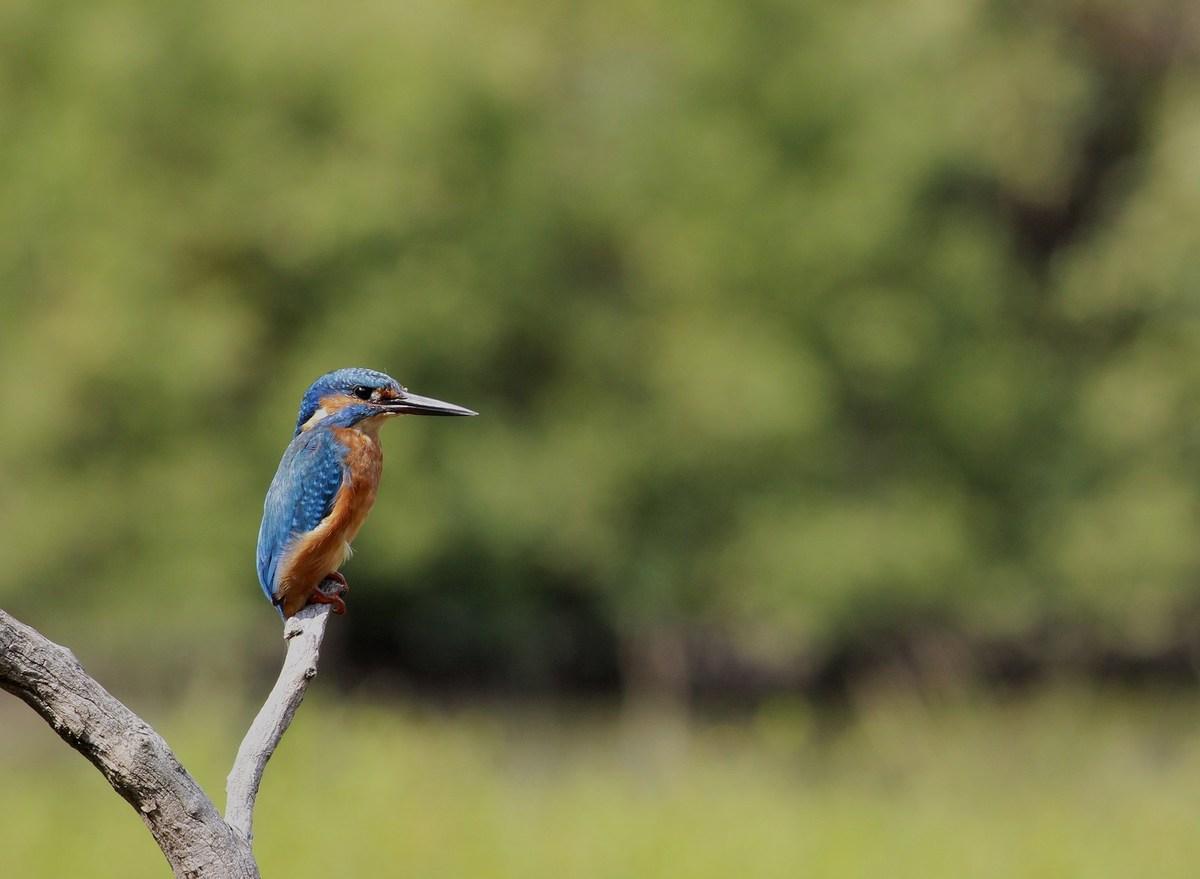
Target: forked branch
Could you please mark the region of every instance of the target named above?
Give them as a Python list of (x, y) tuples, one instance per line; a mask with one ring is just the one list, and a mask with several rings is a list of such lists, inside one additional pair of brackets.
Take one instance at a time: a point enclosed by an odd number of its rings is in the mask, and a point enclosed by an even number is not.
[(264, 767), (287, 728), (315, 671), (329, 612), (328, 604), (305, 608), (285, 625), (288, 650), (281, 676), (241, 745), (228, 784), (228, 821), (222, 819), (212, 801), (186, 771), (160, 735), (86, 673), (73, 654), (0, 609), (0, 687), (24, 700), (70, 745), (92, 762), (121, 796), (134, 807), (163, 852), (176, 876), (192, 879), (257, 879), (259, 873), (250, 846), (252, 810)]

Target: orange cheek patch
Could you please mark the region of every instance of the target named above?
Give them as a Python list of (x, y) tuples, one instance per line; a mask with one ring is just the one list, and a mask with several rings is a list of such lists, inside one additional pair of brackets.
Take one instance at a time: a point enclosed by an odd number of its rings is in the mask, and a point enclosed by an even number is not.
[(325, 410), (327, 413), (332, 414), (357, 403), (362, 402), (355, 398), (342, 394), (324, 396), (320, 400), (320, 408)]
[(318, 408), (310, 418), (302, 425), (301, 430), (308, 430), (329, 416), (359, 401), (353, 398), (340, 394), (323, 396), (319, 401)]

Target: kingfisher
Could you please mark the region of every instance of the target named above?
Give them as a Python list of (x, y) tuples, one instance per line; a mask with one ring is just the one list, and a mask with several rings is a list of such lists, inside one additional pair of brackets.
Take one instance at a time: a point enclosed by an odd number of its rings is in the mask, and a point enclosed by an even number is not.
[[(386, 373), (364, 368), (342, 368), (315, 379), (302, 398), (292, 440), (285, 451), (267, 493), (257, 546), (257, 571), (263, 591), (285, 619), (312, 603), (331, 604), (335, 613), (344, 613), (347, 582), (339, 570), (350, 554), (351, 545), (375, 501), (382, 470), (382, 453), (378, 433), (385, 419), (403, 415), (472, 416), (478, 413), (462, 406), (413, 394)], [(335, 584), (333, 589), (322, 588), (326, 580)]]

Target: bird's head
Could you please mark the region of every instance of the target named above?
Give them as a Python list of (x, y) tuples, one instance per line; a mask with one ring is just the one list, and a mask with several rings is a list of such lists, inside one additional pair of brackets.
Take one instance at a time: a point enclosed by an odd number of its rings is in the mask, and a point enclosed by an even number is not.
[(320, 376), (307, 390), (302, 400), (295, 430), (295, 436), (322, 423), (348, 427), (369, 418), (402, 415), (473, 416), (476, 412), (454, 404), (413, 394), (385, 373), (363, 368), (343, 368)]

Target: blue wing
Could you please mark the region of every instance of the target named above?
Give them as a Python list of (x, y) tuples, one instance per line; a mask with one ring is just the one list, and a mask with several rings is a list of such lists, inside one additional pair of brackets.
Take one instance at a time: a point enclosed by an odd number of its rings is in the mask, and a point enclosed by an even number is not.
[(266, 497), (257, 548), (257, 566), (260, 583), (268, 598), (274, 600), (278, 565), (295, 537), (313, 530), (330, 512), (343, 479), (345, 449), (328, 430), (315, 429), (296, 436), (286, 449)]

